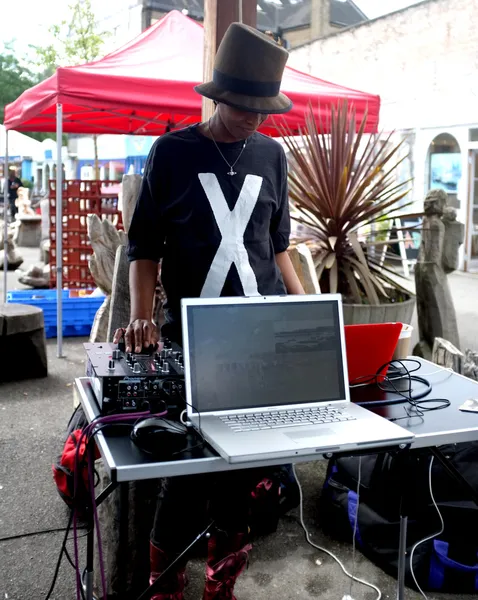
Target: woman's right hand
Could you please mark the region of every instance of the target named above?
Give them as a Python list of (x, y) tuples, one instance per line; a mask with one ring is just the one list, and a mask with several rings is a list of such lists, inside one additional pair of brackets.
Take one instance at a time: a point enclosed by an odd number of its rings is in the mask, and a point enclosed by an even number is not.
[(156, 324), (152, 321), (145, 319), (135, 319), (129, 323), (126, 329), (121, 328), (116, 330), (113, 340), (114, 343), (119, 343), (124, 334), (125, 342), (125, 351), (138, 353), (142, 351), (143, 348), (147, 348), (151, 345), (156, 345), (159, 339), (159, 333)]

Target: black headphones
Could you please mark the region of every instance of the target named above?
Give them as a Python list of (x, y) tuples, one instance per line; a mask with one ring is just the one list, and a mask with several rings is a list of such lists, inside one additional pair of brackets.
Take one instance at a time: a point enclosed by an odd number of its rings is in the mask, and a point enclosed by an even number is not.
[(155, 459), (163, 461), (168, 460), (188, 449), (188, 430), (186, 426), (180, 422), (171, 420), (157, 416), (151, 416), (142, 419), (136, 423), (130, 435), (131, 440), (139, 449), (148, 454)]

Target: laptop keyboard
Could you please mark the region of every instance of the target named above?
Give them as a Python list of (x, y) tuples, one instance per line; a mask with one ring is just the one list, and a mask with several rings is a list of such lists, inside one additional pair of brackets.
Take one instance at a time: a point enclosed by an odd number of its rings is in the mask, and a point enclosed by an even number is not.
[(353, 416), (348, 413), (345, 407), (323, 406), (325, 407), (319, 407), (299, 409), (270, 411), (259, 413), (252, 413), (222, 416), (218, 417), (235, 432), (239, 432), (272, 429), (276, 429), (306, 425), (316, 425), (325, 424), (355, 420)]

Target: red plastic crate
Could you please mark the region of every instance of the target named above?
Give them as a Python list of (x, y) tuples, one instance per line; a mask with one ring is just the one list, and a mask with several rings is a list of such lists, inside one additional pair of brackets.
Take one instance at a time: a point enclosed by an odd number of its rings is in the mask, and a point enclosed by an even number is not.
[[(62, 253), (63, 259), (62, 264), (65, 266), (76, 266), (80, 267), (84, 266), (88, 266), (88, 259), (92, 254), (92, 249), (86, 247), (81, 249), (79, 248), (71, 248), (62, 248)], [(56, 267), (57, 250), (56, 247), (51, 247), (50, 250), (51, 262), (55, 264), (55, 269)]]
[[(84, 230), (76, 229), (78, 230), (64, 229), (62, 233), (62, 244), (64, 248), (87, 249), (91, 253), (91, 247), (88, 235)], [(56, 247), (57, 242), (56, 233), (56, 229), (53, 229), (50, 233), (51, 248)]]
[[(88, 198), (64, 197), (62, 200), (62, 215), (76, 215), (101, 214), (101, 197), (93, 198)], [(50, 204), (50, 216), (56, 216), (56, 199), (50, 198), (49, 202)]]
[[(93, 278), (90, 273), (87, 265), (63, 265), (62, 274), (62, 287), (67, 289), (76, 288), (94, 288), (96, 285)], [(50, 267), (50, 287), (56, 287), (56, 265), (52, 263)]]
[[(103, 182), (96, 180), (80, 180), (77, 179), (73, 180), (63, 180), (62, 185), (62, 197), (99, 197), (101, 194), (101, 187), (106, 183), (118, 183), (116, 182)], [(56, 180), (54, 179), (49, 180), (49, 198), (56, 198)]]
[[(122, 216), (118, 208), (118, 199), (117, 194), (118, 182), (109, 181), (67, 180), (63, 182), (62, 203), (62, 244), (63, 288), (70, 288), (76, 287), (81, 288), (94, 286), (94, 281), (88, 269), (88, 256), (92, 255), (92, 251), (87, 232), (87, 215), (96, 214), (99, 218), (111, 221), (117, 229), (123, 229)], [(50, 287), (56, 287), (56, 247), (57, 243), (56, 230), (56, 180), (50, 180), (49, 185), (51, 259), (50, 280)]]

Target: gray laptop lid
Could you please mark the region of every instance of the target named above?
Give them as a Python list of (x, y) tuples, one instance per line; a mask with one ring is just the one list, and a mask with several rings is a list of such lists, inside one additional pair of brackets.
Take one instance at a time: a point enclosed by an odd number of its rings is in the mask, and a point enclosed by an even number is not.
[(189, 415), (280, 406), (350, 400), (347, 379), (341, 296), (328, 295), (259, 297), (249, 298), (183, 299), (182, 305), (183, 345), (185, 365), (186, 394)]

